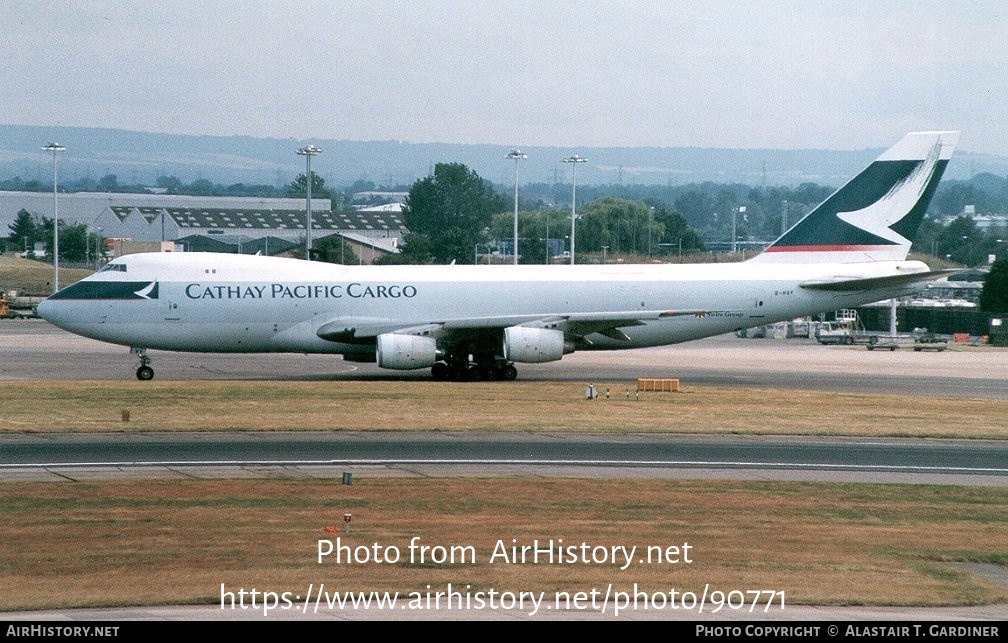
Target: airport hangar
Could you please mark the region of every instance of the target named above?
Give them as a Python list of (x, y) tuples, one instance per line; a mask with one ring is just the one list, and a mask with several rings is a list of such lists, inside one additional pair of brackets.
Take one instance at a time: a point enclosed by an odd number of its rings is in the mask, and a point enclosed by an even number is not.
[[(133, 193), (67, 193), (57, 195), (60, 226), (84, 224), (89, 232), (106, 240), (106, 252), (112, 256), (164, 247), (160, 244), (169, 243), (180, 250), (275, 254), (282, 254), (304, 244), (306, 233), (306, 199), (296, 198), (212, 197)], [(333, 212), (330, 199), (313, 199), (311, 203), (313, 243), (333, 235), (340, 235), (362, 263), (371, 263), (384, 255), (398, 253), (405, 231), (400, 202)], [(37, 217), (53, 218), (54, 199), (50, 192), (0, 192), (0, 230), (11, 226), (22, 209)]]

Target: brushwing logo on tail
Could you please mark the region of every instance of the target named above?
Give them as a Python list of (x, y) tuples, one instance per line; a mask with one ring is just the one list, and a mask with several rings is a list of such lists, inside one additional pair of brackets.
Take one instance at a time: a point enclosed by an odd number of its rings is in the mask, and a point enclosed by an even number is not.
[(808, 253), (814, 253), (817, 261), (828, 255), (831, 261), (904, 260), (958, 140), (959, 132), (912, 132), (881, 155), (866, 168), (809, 213), (753, 260), (799, 262), (811, 260)]
[(836, 216), (842, 220), (892, 243), (899, 244), (912, 241), (893, 230), (891, 226), (899, 221), (915, 208), (934, 178), (943, 141), (939, 139), (923, 161), (905, 178), (895, 184), (883, 198), (862, 209), (846, 212), (837, 212)]

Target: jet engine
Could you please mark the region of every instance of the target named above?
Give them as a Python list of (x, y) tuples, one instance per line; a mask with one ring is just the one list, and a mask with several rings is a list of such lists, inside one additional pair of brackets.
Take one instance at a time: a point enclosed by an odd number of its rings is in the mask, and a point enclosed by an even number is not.
[(429, 367), (433, 366), (439, 359), (435, 338), (427, 336), (408, 335), (402, 334), (386, 333), (377, 336), (376, 355), (378, 365), (383, 368), (403, 370), (408, 370)]
[(565, 352), (564, 334), (561, 330), (519, 326), (513, 326), (504, 329), (503, 351), (505, 359), (515, 362), (534, 363), (560, 360)]

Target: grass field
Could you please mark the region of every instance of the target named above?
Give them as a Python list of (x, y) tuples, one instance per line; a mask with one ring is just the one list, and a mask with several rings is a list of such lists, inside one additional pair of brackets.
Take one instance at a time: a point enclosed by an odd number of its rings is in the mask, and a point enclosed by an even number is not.
[[(1008, 499), (1002, 489), (901, 485), (817, 484), (766, 482), (542, 479), (538, 478), (394, 479), (361, 478), (346, 486), (335, 480), (228, 480), (0, 485), (0, 510), (6, 522), (0, 548), (0, 609), (173, 604), (219, 604), (221, 588), (305, 594), (309, 585), (356, 591), (444, 591), (447, 586), (514, 592), (604, 591), (608, 584), (621, 591), (678, 592), (774, 590), (783, 593), (785, 604), (886, 605), (964, 605), (1008, 602), (1008, 590), (957, 571), (950, 563), (960, 560), (1008, 564)], [(532, 545), (534, 540), (566, 546), (638, 547), (628, 568), (622, 558), (586, 563), (580, 555), (561, 564), (511, 560), (511, 545)], [(351, 549), (355, 562), (317, 557), (319, 538)], [(430, 549), (409, 559), (412, 538)], [(343, 513), (352, 512), (352, 529), (346, 534)]]
[[(0, 547), (0, 610), (95, 606), (219, 603), (221, 586), (303, 594), (311, 584), (357, 591), (435, 591), (468, 585), (474, 591), (584, 591), (608, 587), (654, 591), (782, 591), (788, 604), (883, 605), (964, 605), (1008, 602), (1008, 589), (958, 571), (952, 562), (1008, 563), (1008, 493), (1002, 488), (697, 480), (607, 480), (524, 477), (446, 478), (373, 478), (358, 474), (351, 486), (337, 480), (289, 479), (11, 483), (0, 485), (0, 512), (5, 522)], [(81, 432), (369, 430), (514, 431), (566, 433), (682, 432), (1006, 438), (1004, 402), (791, 391), (784, 397), (757, 390), (684, 387), (679, 393), (627, 394), (616, 388), (611, 399), (585, 400), (571, 383), (460, 384), (420, 382), (312, 382), (93, 382), (5, 382), (0, 391), (0, 432)], [(534, 539), (590, 546), (691, 547), (691, 562), (635, 562), (629, 566), (578, 561), (563, 564), (490, 562), (497, 545), (531, 544)], [(367, 562), (316, 562), (318, 540), (337, 540), (355, 551), (369, 551)], [(471, 557), (454, 561), (408, 560), (411, 538)], [(375, 562), (377, 551), (399, 553), (396, 562)], [(352, 531), (346, 533), (342, 515), (353, 514)]]
[[(459, 383), (416, 381), (381, 383), (361, 381), (303, 382), (252, 381), (146, 382), (128, 381), (7, 381), (0, 388), (0, 431), (63, 432), (116, 431), (197, 431), (398, 430), (562, 432), (719, 433), (775, 435), (829, 435), (1008, 439), (1008, 401), (998, 400), (887, 395), (790, 390), (786, 394), (762, 389), (683, 386), (679, 393), (636, 392), (623, 383), (596, 383), (601, 391), (611, 388), (611, 399), (584, 400), (580, 384), (568, 382)], [(129, 422), (123, 422), (123, 411), (129, 411)]]
[[(54, 268), (51, 263), (18, 257), (14, 254), (0, 254), (0, 291), (16, 290), (20, 295), (38, 297), (44, 297), (52, 293), (52, 283), (54, 276)], [(68, 285), (85, 277), (93, 272), (93, 270), (60, 267), (60, 283), (61, 287)]]

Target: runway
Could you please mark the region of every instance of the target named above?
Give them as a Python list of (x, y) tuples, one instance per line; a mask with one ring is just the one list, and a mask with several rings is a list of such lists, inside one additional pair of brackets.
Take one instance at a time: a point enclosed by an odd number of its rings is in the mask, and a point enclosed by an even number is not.
[(215, 477), (281, 477), (400, 476), (532, 475), (543, 476), (633, 478), (698, 478), (1008, 486), (1008, 443), (993, 441), (707, 436), (608, 436), (507, 434), (492, 436), (410, 432), (407, 436), (363, 433), (198, 433), (0, 436), (0, 481), (73, 481), (118, 478), (208, 479)]
[[(87, 435), (0, 434), (0, 480), (76, 480), (98, 477), (333, 476), (334, 467), (352, 475), (427, 475), (518, 474), (635, 477), (708, 477), (762, 479), (903, 482), (1004, 486), (1008, 483), (1008, 442), (990, 441), (708, 436), (558, 436), (529, 434), (486, 436), (411, 433), (409, 437), (303, 432), (284, 434), (215, 433), (210, 428), (197, 434)], [(824, 346), (807, 339), (745, 339), (727, 335), (681, 345), (616, 352), (574, 353), (555, 363), (521, 365), (520, 380), (632, 381), (639, 377), (677, 377), (691, 384), (780, 389), (905, 393), (910, 395), (1008, 399), (1008, 349), (963, 347), (940, 352), (868, 351), (863, 347)], [(133, 359), (126, 348), (73, 336), (41, 320), (11, 320), (0, 323), (0, 380), (132, 379)], [(185, 381), (211, 379), (364, 380), (389, 381), (430, 377), (427, 369), (407, 373), (382, 371), (373, 365), (343, 362), (338, 356), (287, 354), (194, 354), (151, 351), (158, 379)]]
[[(869, 351), (863, 346), (824, 346), (811, 339), (742, 339), (729, 334), (677, 345), (623, 351), (575, 352), (556, 362), (518, 365), (519, 381), (634, 381), (640, 377), (672, 377), (697, 385), (876, 393), (880, 392), (938, 397), (1008, 399), (1008, 348), (953, 346), (943, 352)], [(72, 379), (133, 380), (137, 361), (127, 348), (74, 336), (38, 319), (0, 321), (0, 380), (68, 380)], [(429, 368), (416, 371), (387, 371), (373, 365), (345, 362), (337, 355), (269, 354), (254, 355), (182, 353), (149, 350), (156, 380), (184, 380), (214, 379), (319, 381), (347, 379), (364, 380), (430, 379)]]

